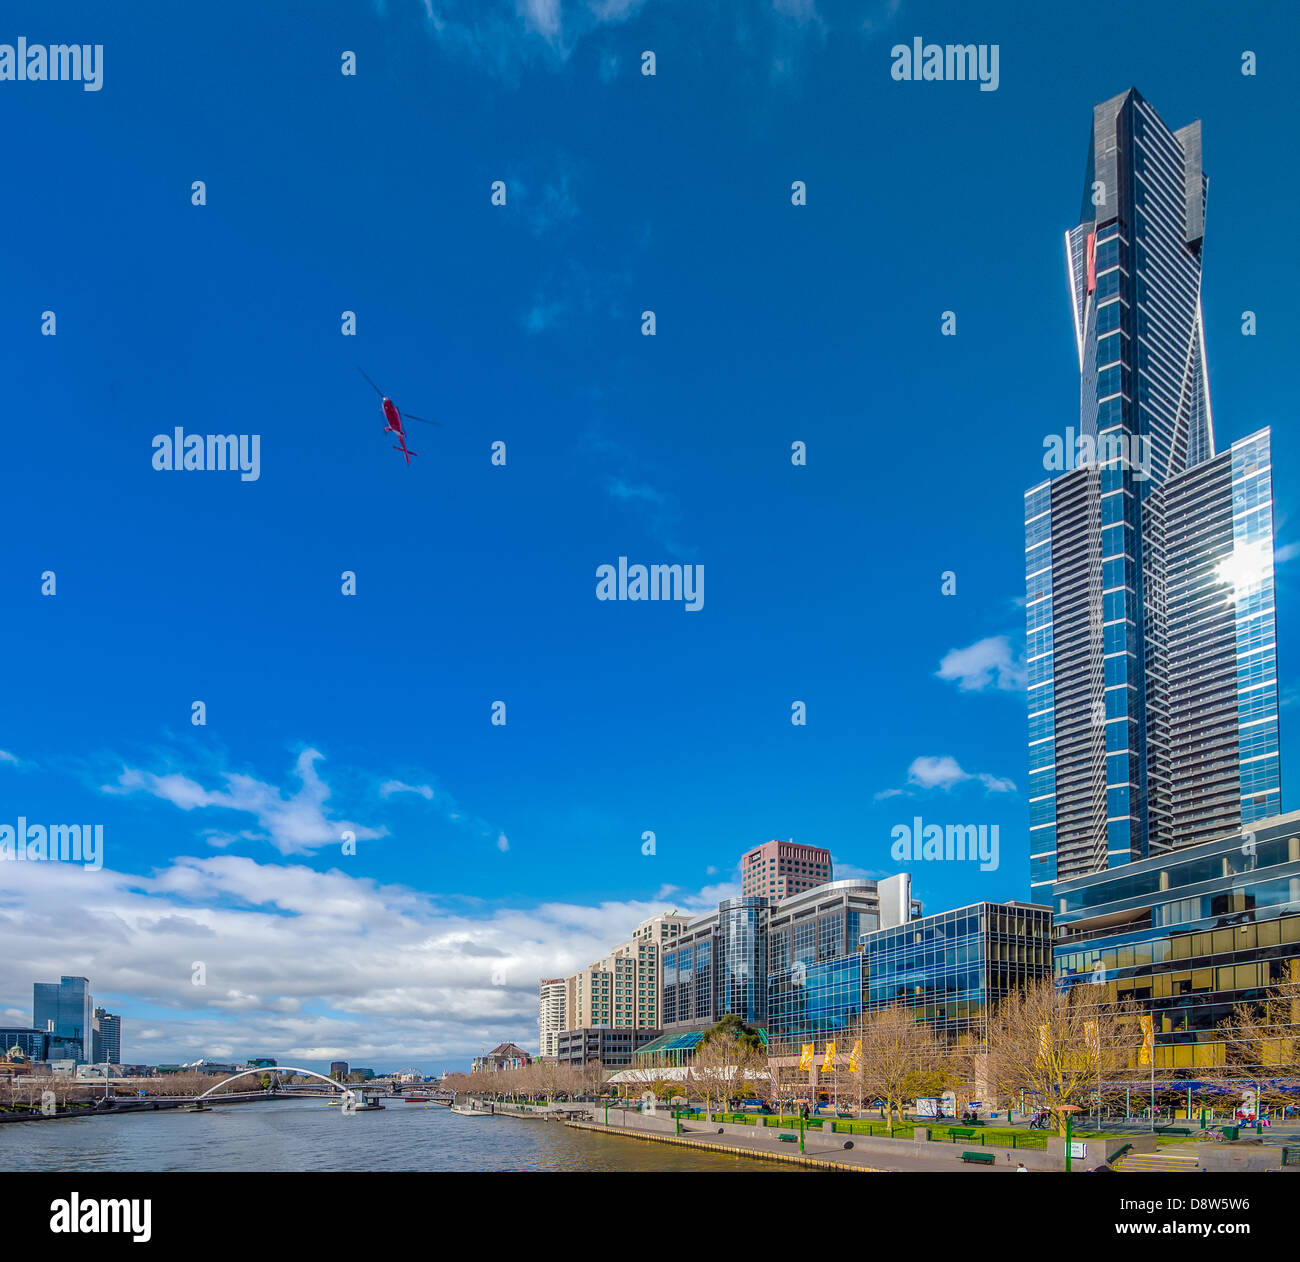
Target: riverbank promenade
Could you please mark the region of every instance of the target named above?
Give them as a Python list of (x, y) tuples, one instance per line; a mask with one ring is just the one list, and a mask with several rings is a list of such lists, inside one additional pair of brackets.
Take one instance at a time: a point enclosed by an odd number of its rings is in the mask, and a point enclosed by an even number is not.
[(917, 1145), (909, 1141), (871, 1141), (853, 1138), (853, 1148), (844, 1148), (845, 1137), (825, 1135), (813, 1128), (805, 1132), (803, 1153), (796, 1142), (781, 1142), (780, 1134), (798, 1134), (797, 1127), (773, 1127), (757, 1130), (752, 1126), (706, 1122), (698, 1117), (683, 1119), (679, 1136), (671, 1114), (645, 1115), (615, 1107), (609, 1108), (609, 1124), (604, 1123), (604, 1107), (593, 1106), (594, 1121), (568, 1121), (570, 1127), (653, 1142), (748, 1156), (820, 1169), (867, 1173), (956, 1171), (1017, 1172), (1019, 1160), (1024, 1160), (1027, 1169), (1044, 1168), (1045, 1155), (1024, 1153), (1013, 1159), (994, 1149), (986, 1150), (994, 1161), (969, 1165), (960, 1161), (961, 1148), (938, 1156), (917, 1152)]

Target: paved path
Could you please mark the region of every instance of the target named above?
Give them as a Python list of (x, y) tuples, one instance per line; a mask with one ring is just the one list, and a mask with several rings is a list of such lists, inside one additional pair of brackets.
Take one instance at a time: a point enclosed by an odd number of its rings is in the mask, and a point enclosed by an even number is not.
[(797, 1146), (759, 1135), (729, 1133), (718, 1135), (715, 1127), (706, 1129), (696, 1121), (691, 1125), (683, 1125), (681, 1139), (673, 1136), (673, 1122), (641, 1117), (638, 1125), (619, 1126), (612, 1119), (608, 1128), (602, 1123), (568, 1123), (576, 1128), (609, 1133), (650, 1142), (662, 1142), (742, 1154), (811, 1167), (860, 1172), (942, 1171), (952, 1173), (968, 1171), (991, 1172), (1015, 1172), (1015, 1165), (974, 1166), (959, 1164), (944, 1158), (927, 1158), (869, 1152), (859, 1148), (844, 1150), (842, 1138), (831, 1144), (817, 1132), (809, 1132), (805, 1138), (805, 1153), (799, 1154)]

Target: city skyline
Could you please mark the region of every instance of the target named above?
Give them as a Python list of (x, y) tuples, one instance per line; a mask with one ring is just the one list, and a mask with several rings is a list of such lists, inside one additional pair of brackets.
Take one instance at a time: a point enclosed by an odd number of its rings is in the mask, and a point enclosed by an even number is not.
[[(105, 30), (102, 92), (32, 84), (11, 98), (19, 165), (65, 155), (44, 196), (6, 211), (22, 242), (4, 311), (14, 414), (58, 419), (59, 448), (42, 425), (16, 427), (1, 509), (15, 612), (0, 634), (14, 673), (0, 745), (0, 822), (102, 825), (102, 867), (7, 862), (6, 928), (23, 949), (0, 964), (0, 1023), (25, 1025), (34, 978), (85, 974), (105, 1008), (124, 1017), (133, 1062), (272, 1053), (294, 1063), (457, 1068), (486, 1046), (534, 1037), (538, 977), (568, 977), (670, 906), (696, 917), (743, 893), (736, 857), (775, 838), (829, 850), (835, 876), (877, 879), (905, 870), (927, 911), (1030, 897), (1021, 497), (1046, 471), (1044, 440), (1081, 421), (1061, 237), (1074, 229), (1082, 127), (1094, 105), (1136, 84), (1168, 120), (1199, 120), (1212, 188), (1201, 308), (1220, 456), (1270, 425), (1276, 478), (1278, 654), (1285, 671), (1298, 641), (1291, 533), (1298, 456), (1287, 353), (1299, 330), (1277, 255), (1296, 177), (1278, 157), (1287, 100), (1278, 75), (1242, 76), (1236, 48), (1280, 46), (1293, 18), (1240, 19), (1206, 5), (1178, 25), (1122, 9), (1127, 35), (1081, 64), (1067, 18), (993, 6), (969, 39), (1002, 46), (998, 89), (891, 79), (893, 44), (968, 34), (959, 9), (878, 5), (872, 30), (823, 5), (830, 31), (775, 11), (702, 32), (659, 4), (549, 38), (524, 26), (474, 46), (393, 1), (302, 30), (297, 65), (324, 68), (306, 96), (234, 30), (205, 34), (204, 65), (245, 67), (256, 89), (219, 128), (184, 131), (171, 119), (203, 117), (203, 75), (170, 59), (165, 29), (113, 40), (114, 19), (83, 7), (81, 21)], [(595, 571), (622, 558), (708, 567), (704, 608), (598, 601)], [(152, 435), (262, 429), (260, 478), (153, 470)], [(999, 829), (998, 866), (893, 860), (892, 829), (916, 820)], [(357, 362), (418, 413), (444, 420), (409, 471), (382, 440)], [(77, 237), (68, 210), (91, 188), (99, 227)], [(469, 116), (463, 128), (420, 134), (402, 120)], [(337, 75), (340, 48), (359, 50), (357, 82)], [(293, 120), (294, 146), (263, 126), (266, 116)], [(20, 2), (14, 21), (36, 35), (40, 10)], [(58, 309), (58, 337), (37, 334), (45, 309)], [(642, 49), (657, 49), (659, 75), (640, 74)], [(357, 313), (359, 337), (340, 337), (341, 312)], [(1283, 674), (1283, 727), (1297, 691)]]

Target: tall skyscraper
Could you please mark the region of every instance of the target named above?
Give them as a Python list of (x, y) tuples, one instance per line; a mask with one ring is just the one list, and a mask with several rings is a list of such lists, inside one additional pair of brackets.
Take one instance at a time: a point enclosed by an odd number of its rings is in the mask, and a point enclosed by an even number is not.
[(93, 1062), (97, 1064), (121, 1064), (121, 1017), (107, 1012), (103, 1007), (95, 1007), (93, 1014)]
[(53, 1033), (57, 1038), (74, 1041), (80, 1048), (79, 1061), (92, 1062), (94, 1054), (94, 1042), (93, 999), (90, 993), (88, 979), (84, 977), (63, 976), (59, 983), (33, 983), (33, 1024), (37, 1029)]
[(1263, 429), (1216, 455), (1201, 307), (1201, 271), (1206, 201), (1199, 121), (1172, 132), (1135, 89), (1094, 107), (1080, 223), (1066, 234), (1067, 268), (1081, 379), (1077, 446), (1065, 440), (1065, 471), (1025, 495), (1030, 778), (1031, 884), (1040, 894), (1055, 883), (1217, 837), (1280, 810), (1269, 430)]

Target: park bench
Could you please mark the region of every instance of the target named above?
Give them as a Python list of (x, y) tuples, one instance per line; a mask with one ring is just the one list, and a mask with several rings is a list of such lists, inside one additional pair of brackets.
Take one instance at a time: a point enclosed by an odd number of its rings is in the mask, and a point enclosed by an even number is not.
[(1162, 1135), (1167, 1135), (1190, 1136), (1195, 1132), (1189, 1128), (1167, 1127), (1157, 1129), (1157, 1134)]
[(1282, 1162), (1283, 1166), (1300, 1166), (1300, 1147), (1286, 1146), (1282, 1148)]
[(993, 1164), (995, 1159), (995, 1153), (984, 1151), (966, 1151), (961, 1154), (960, 1160), (966, 1163), (979, 1164)]
[(779, 1142), (788, 1142), (792, 1143), (797, 1142), (797, 1136), (792, 1133), (782, 1133), (778, 1135)]
[(970, 1128), (958, 1128), (954, 1127), (949, 1129), (948, 1133), (954, 1143), (960, 1138), (964, 1140), (973, 1139), (975, 1135), (975, 1130)]

